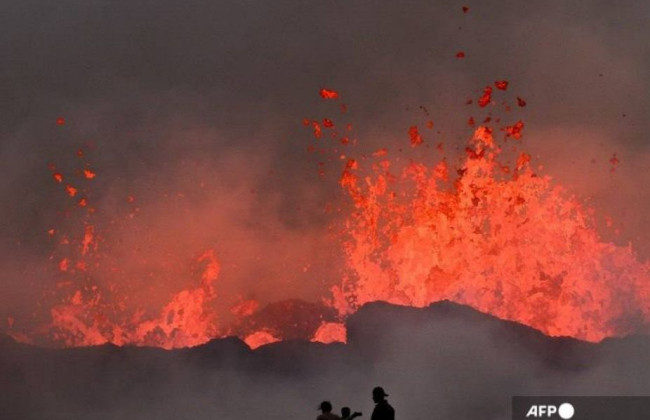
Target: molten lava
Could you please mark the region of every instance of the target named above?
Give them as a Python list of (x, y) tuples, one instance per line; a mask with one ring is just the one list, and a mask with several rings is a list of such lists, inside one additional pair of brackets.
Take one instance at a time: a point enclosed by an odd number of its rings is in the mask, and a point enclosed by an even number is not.
[[(641, 331), (650, 319), (650, 264), (638, 262), (631, 247), (621, 247), (602, 241), (595, 228), (593, 211), (531, 167), (531, 154), (502, 149), (506, 141), (520, 146), (524, 127), (522, 120), (498, 127), (487, 126), (493, 119), (490, 113), (475, 130), (458, 165), (449, 164), (441, 141), (431, 150), (441, 158), (432, 164), (414, 158), (406, 165), (384, 146), (367, 155), (342, 154), (340, 147), (353, 148), (358, 141), (336, 133), (334, 122), (328, 118), (304, 119), (302, 124), (313, 132), (314, 144), (308, 150), (324, 153), (330, 140), (334, 160), (345, 162), (338, 182), (350, 202), (341, 239), (346, 273), (320, 304), (293, 299), (262, 305), (255, 299), (224, 295), (220, 289), (221, 264), (212, 246), (194, 250), (195, 257), (181, 289), (171, 292), (159, 303), (133, 301), (130, 286), (132, 278), (106, 281), (106, 272), (121, 275), (105, 239), (106, 227), (95, 223), (96, 210), (101, 213), (101, 201), (91, 194), (98, 175), (83, 161), (72, 186), (53, 164), (49, 165), (54, 180), (70, 202), (64, 217), (77, 222), (74, 226), (57, 226), (48, 230), (49, 240), (57, 245), (51, 256), (55, 286), (44, 295), (57, 300), (43, 302), (52, 321), (43, 328), (24, 334), (13, 329), (17, 322), (11, 317), (10, 333), (20, 340), (67, 346), (95, 345), (104, 343), (144, 345), (172, 348), (199, 345), (215, 337), (237, 335), (253, 348), (280, 340), (305, 339), (327, 343), (347, 340), (343, 319), (365, 303), (378, 300), (419, 307), (447, 298), (497, 316), (527, 324), (551, 335), (568, 335), (592, 341)], [(503, 79), (484, 89), (476, 104), (481, 108), (496, 105), (492, 95), (504, 94), (510, 84)], [(408, 127), (411, 153), (426, 152), (427, 147), (416, 125)], [(121, 201), (128, 206), (127, 225), (138, 213), (134, 196), (125, 193)], [(338, 92), (322, 88), (319, 95), (326, 100), (338, 100)], [(217, 310), (218, 303), (234, 301), (225, 315)], [(155, 262), (167, 267), (174, 256), (165, 255)], [(146, 278), (154, 291), (158, 278)], [(614, 169), (620, 162), (615, 154), (610, 161)], [(523, 108), (527, 103), (517, 96), (518, 105)], [(338, 124), (350, 133), (352, 125)], [(433, 129), (433, 120), (428, 120), (425, 127)], [(470, 116), (468, 124), (475, 127), (475, 119)], [(321, 160), (318, 173), (325, 174)], [(76, 156), (86, 159), (80, 148)], [(508, 165), (507, 153), (514, 154)]]
[(195, 346), (206, 342), (218, 335), (218, 325), (215, 313), (209, 304), (216, 298), (215, 283), (219, 275), (220, 267), (212, 250), (208, 250), (197, 258), (197, 263), (202, 264), (204, 269), (198, 285), (175, 294), (156, 317), (143, 319), (143, 313), (126, 314), (118, 295), (110, 298), (95, 285), (78, 290), (64, 303), (55, 306), (51, 309), (53, 338), (67, 346), (82, 346), (103, 344), (109, 342), (119, 345), (131, 344), (156, 346), (166, 348)]
[[(341, 315), (349, 314), (365, 303), (378, 300), (419, 307), (444, 299), (466, 304), (499, 317), (529, 325), (553, 336), (572, 336), (592, 341), (635, 332), (650, 320), (650, 265), (638, 262), (631, 247), (620, 247), (601, 241), (595, 229), (592, 211), (546, 177), (537, 175), (530, 166), (530, 156), (522, 151), (512, 172), (498, 162), (502, 152), (489, 127), (481, 126), (476, 129), (466, 156), (452, 182), (448, 182), (445, 160), (433, 166), (412, 162), (398, 173), (391, 172), (390, 162), (363, 168), (360, 163), (348, 164), (342, 174), (340, 183), (351, 199), (354, 209), (347, 219), (344, 248), (350, 275), (333, 288), (333, 304)], [(505, 128), (507, 136), (520, 139), (523, 122)], [(486, 88), (479, 106), (487, 106), (491, 89)]]
[(338, 92), (335, 91), (330, 89), (324, 88), (320, 89), (320, 94), (323, 99), (337, 99), (339, 96)]

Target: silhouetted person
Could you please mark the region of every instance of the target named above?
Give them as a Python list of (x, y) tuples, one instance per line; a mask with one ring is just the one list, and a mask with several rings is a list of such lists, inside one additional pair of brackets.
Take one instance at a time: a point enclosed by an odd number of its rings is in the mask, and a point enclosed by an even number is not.
[(341, 419), (338, 415), (331, 413), (332, 409), (332, 404), (328, 401), (323, 401), (319, 406), (319, 410), (323, 411), (322, 412), (317, 418), (317, 420), (341, 420)]
[(342, 420), (351, 420), (357, 417), (362, 415), (362, 413), (360, 412), (355, 412), (351, 414), (351, 411), (349, 407), (343, 407), (341, 410), (341, 416)]
[(371, 420), (395, 420), (395, 411), (391, 405), (386, 401), (385, 397), (389, 396), (385, 392), (382, 387), (375, 387), (372, 392), (373, 400), (376, 404), (371, 417)]

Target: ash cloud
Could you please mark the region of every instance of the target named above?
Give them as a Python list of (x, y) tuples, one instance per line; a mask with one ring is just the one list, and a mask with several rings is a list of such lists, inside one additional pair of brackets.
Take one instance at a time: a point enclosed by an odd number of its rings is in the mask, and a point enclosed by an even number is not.
[[(437, 127), (432, 133), (423, 129), (426, 145), (444, 141), (451, 151), (468, 138), (467, 117), (479, 111), (463, 104), (468, 97), (478, 98), (482, 87), (498, 79), (510, 80), (509, 95), (525, 97), (529, 106), (512, 114), (526, 120), (525, 142), (548, 173), (580, 194), (591, 196), (596, 206), (620, 221), (621, 235), (610, 238), (623, 244), (630, 240), (646, 260), (649, 252), (648, 229), (642, 218), (647, 212), (648, 120), (648, 26), (642, 21), (650, 6), (643, 2), (623, 2), (614, 6), (604, 1), (541, 4), (499, 1), (468, 4), (470, 13), (462, 14), (461, 3), (340, 1), (305, 5), (297, 2), (98, 2), (28, 0), (5, 5), (0, 22), (0, 111), (0, 161), (3, 165), (0, 248), (5, 256), (0, 272), (0, 316), (27, 317), (41, 297), (36, 290), (52, 285), (48, 257), (57, 250), (45, 233), (52, 226), (74, 229), (79, 221), (65, 215), (70, 202), (53, 184), (46, 166), (51, 162), (70, 171), (79, 166), (73, 152), (79, 147), (89, 150), (88, 160), (99, 175), (92, 191), (106, 243), (127, 272), (145, 278), (152, 271), (163, 278), (156, 293), (172, 293), (182, 281), (180, 262), (164, 273), (136, 261), (142, 256), (154, 266), (163, 255), (174, 254), (190, 258), (208, 247), (214, 247), (224, 267), (222, 293), (279, 299), (290, 293), (314, 301), (324, 294), (329, 282), (340, 278), (338, 244), (329, 238), (328, 224), (338, 216), (322, 212), (327, 203), (342, 201), (335, 182), (322, 182), (317, 175), (317, 158), (304, 151), (312, 136), (300, 123), (303, 118), (338, 117), (337, 109), (316, 96), (321, 86), (336, 89), (351, 109), (347, 117), (355, 126), (355, 135), (367, 148), (388, 147), (391, 151), (408, 146), (407, 127), (433, 119)], [(132, 224), (110, 230), (112, 220), (127, 213), (123, 200), (133, 193), (141, 212)], [(607, 159), (616, 152), (622, 163), (612, 175)], [(340, 169), (335, 161), (325, 167), (334, 177)], [(59, 115), (67, 119), (63, 128), (53, 123)], [(454, 56), (460, 49), (467, 54), (463, 61)]]

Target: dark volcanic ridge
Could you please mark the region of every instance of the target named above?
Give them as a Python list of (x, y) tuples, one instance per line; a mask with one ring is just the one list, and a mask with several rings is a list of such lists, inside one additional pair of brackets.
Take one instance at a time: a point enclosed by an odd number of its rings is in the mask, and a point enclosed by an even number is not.
[[(384, 302), (375, 302), (366, 304), (348, 318), (346, 323), (348, 343), (325, 344), (290, 338), (252, 350), (238, 337), (216, 338), (205, 344), (190, 348), (166, 350), (155, 347), (118, 346), (111, 344), (97, 346), (62, 349), (51, 349), (19, 343), (7, 334), (0, 334), (0, 352), (12, 354), (22, 353), (56, 357), (61, 357), (67, 354), (166, 354), (170, 357), (197, 357), (203, 361), (211, 361), (218, 365), (224, 365), (224, 356), (234, 354), (251, 360), (269, 355), (284, 357), (283, 353), (291, 354), (292, 364), (302, 350), (307, 354), (314, 351), (339, 356), (343, 354), (358, 354), (371, 359), (391, 337), (388, 333), (407, 329), (413, 333), (409, 335), (411, 342), (432, 341), (437, 337), (442, 344), (449, 332), (435, 329), (439, 326), (458, 325), (459, 330), (451, 334), (457, 338), (463, 336), (462, 331), (479, 329), (488, 332), (493, 337), (496, 348), (509, 347), (525, 350), (542, 361), (560, 369), (571, 369), (588, 368), (593, 358), (605, 353), (607, 348), (650, 347), (650, 336), (644, 335), (605, 339), (600, 343), (591, 343), (570, 337), (551, 337), (531, 327), (512, 321), (507, 321), (478, 311), (471, 307), (445, 300), (420, 308), (395, 305)], [(268, 323), (280, 317), (274, 316), (264, 317), (262, 313), (246, 325), (246, 330), (254, 331), (255, 325), (274, 326)], [(284, 310), (292, 315), (312, 314), (313, 310), (295, 313)], [(292, 307), (303, 301), (291, 300)], [(309, 322), (310, 330), (318, 323)], [(298, 338), (306, 334), (293, 334)], [(278, 309), (270, 306), (269, 312)], [(431, 332), (440, 333), (432, 336)]]
[(336, 408), (343, 404), (357, 406), (370, 414), (369, 391), (377, 384), (385, 386), (402, 418), (431, 418), (429, 409), (448, 410), (457, 418), (469, 418), (477, 414), (493, 413), (496, 418), (507, 418), (511, 395), (587, 394), (638, 395), (650, 393), (650, 337), (640, 336), (608, 339), (596, 344), (569, 338), (549, 337), (532, 328), (486, 315), (466, 306), (444, 301), (421, 309), (378, 302), (366, 305), (347, 319), (348, 343), (323, 344), (297, 340), (274, 343), (252, 350), (237, 337), (216, 339), (197, 347), (169, 351), (157, 348), (106, 345), (86, 348), (49, 349), (18, 343), (6, 336), (0, 338), (0, 412), (8, 413), (10, 418), (215, 418), (237, 418), (315, 416), (314, 408), (321, 399), (332, 399)]

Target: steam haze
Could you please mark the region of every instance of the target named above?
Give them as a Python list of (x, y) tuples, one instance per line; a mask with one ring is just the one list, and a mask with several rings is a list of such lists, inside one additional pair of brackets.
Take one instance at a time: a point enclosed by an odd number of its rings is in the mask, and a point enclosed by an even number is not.
[(1, 384), (0, 407), (10, 418), (91, 419), (187, 418), (191, 419), (316, 418), (318, 402), (330, 399), (337, 414), (344, 404), (364, 413), (362, 418), (369, 418), (373, 407), (369, 392), (375, 385), (383, 385), (396, 412), (396, 418), (415, 419), (446, 418), (463, 419), (508, 419), (512, 395), (648, 395), (648, 338), (613, 339), (597, 344), (547, 337), (530, 328), (498, 320), (465, 307), (443, 302), (421, 309), (391, 306), (382, 303), (365, 306), (349, 318), (350, 341), (347, 345), (300, 342), (275, 343), (252, 352), (238, 339), (216, 340), (205, 345), (183, 350), (105, 346), (76, 349), (56, 350), (33, 348), (5, 341), (0, 344), (0, 373), (16, 382), (6, 381)]

